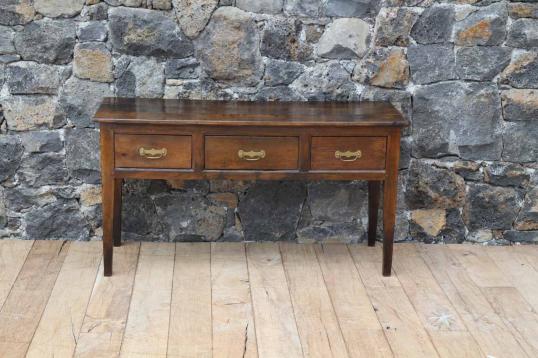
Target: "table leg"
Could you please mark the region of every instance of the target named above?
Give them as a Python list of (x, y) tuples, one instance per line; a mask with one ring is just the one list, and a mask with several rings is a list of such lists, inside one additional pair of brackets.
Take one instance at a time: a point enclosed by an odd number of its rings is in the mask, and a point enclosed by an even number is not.
[(397, 197), (398, 179), (399, 154), (400, 150), (400, 136), (398, 132), (388, 137), (388, 151), (386, 171), (387, 171), (385, 180), (383, 184), (383, 226), (384, 230), (383, 253), (383, 267), (382, 272), (383, 276), (391, 276), (393, 252), (394, 230), (396, 218)]
[(100, 129), (101, 174), (102, 182), (102, 187), (103, 235), (103, 254), (104, 276), (112, 276), (113, 250), (115, 231), (119, 229), (116, 223), (116, 213), (120, 212), (117, 207), (118, 199), (121, 199), (121, 191), (117, 194), (118, 188), (121, 189), (121, 185), (119, 185), (113, 176), (114, 159), (113, 148), (113, 131), (104, 124)]
[(368, 210), (369, 208), (368, 217), (368, 246), (375, 246), (377, 230), (378, 212), (379, 207), (380, 189), (380, 181), (368, 181)]
[(121, 246), (121, 223), (122, 201), (122, 191), (123, 179), (114, 179), (114, 201), (113, 205), (114, 209), (113, 222), (113, 238), (114, 246), (117, 247)]

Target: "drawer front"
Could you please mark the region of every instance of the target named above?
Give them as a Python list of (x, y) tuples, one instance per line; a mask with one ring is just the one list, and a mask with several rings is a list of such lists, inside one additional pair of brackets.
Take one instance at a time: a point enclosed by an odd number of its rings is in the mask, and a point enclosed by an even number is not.
[(115, 148), (115, 167), (135, 168), (176, 169), (186, 169), (191, 168), (191, 136), (159, 135), (142, 135), (116, 134), (114, 142)]
[(298, 168), (298, 154), (299, 142), (298, 137), (262, 137), (240, 136), (205, 136), (205, 168), (210, 169), (249, 170), (292, 170)]
[(385, 168), (386, 146), (386, 137), (313, 137), (311, 147), (311, 170), (381, 170)]

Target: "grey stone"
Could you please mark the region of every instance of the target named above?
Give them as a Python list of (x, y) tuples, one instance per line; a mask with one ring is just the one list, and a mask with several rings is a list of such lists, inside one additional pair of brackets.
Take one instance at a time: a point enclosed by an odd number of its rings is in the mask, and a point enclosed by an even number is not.
[(179, 80), (182, 84), (171, 86), (166, 86), (164, 97), (167, 98), (193, 99), (216, 100), (229, 100), (233, 98), (230, 93), (223, 90), (216, 85), (215, 82), (209, 79), (204, 79), (200, 80)]
[(418, 160), (412, 160), (409, 169), (409, 174), (405, 191), (405, 199), (409, 208), (414, 209), (425, 209), (440, 208), (445, 209), (463, 207), (465, 196), (465, 181), (451, 170), (436, 167)]
[(62, 185), (67, 183), (68, 175), (64, 160), (64, 155), (59, 153), (40, 153), (38, 154), (32, 154), (24, 158), (21, 164), (21, 167), (18, 173), (24, 183), (29, 186), (36, 187), (47, 185)]
[(82, 20), (89, 21), (100, 21), (108, 19), (108, 6), (106, 2), (102, 2), (97, 4), (89, 6), (85, 6), (82, 11), (80, 16)]
[(454, 26), (454, 40), (457, 45), (464, 46), (487, 45), (487, 46), (496, 45), (500, 45), (504, 40), (506, 36), (506, 26), (508, 15), (505, 2), (499, 2), (486, 7), (482, 7), (471, 13), (461, 21), (457, 21)]
[[(61, 115), (75, 125), (81, 127), (87, 127), (94, 126), (92, 119), (97, 110), (99, 105), (103, 98), (112, 96), (112, 92), (108, 84), (88, 81), (72, 77), (64, 84), (60, 96), (60, 101)], [(84, 94), (82, 97), (80, 94)]]
[(0, 189), (0, 229), (6, 227), (8, 220), (6, 208), (5, 203), (4, 190), (1, 186)]
[(112, 57), (105, 44), (101, 43), (90, 42), (88, 43), (80, 43), (75, 46), (73, 66), (73, 73), (79, 78), (84, 79), (88, 79), (92, 81), (103, 82), (113, 82), (113, 68)]
[(377, 23), (377, 32), (375, 42), (376, 46), (409, 46), (409, 36), (412, 28), (418, 17), (417, 12), (411, 9), (405, 8), (384, 8), (379, 12)]
[(530, 176), (525, 170), (522, 166), (516, 164), (510, 163), (500, 163), (496, 162), (486, 166), (485, 169), (485, 182), (493, 185), (504, 186), (523, 186), (529, 182)]
[(380, 87), (391, 88), (405, 88), (409, 81), (409, 65), (404, 50), (396, 48), (379, 48), (370, 53), (365, 59), (362, 65), (357, 67), (354, 75), (354, 79), (362, 83)]
[(66, 164), (70, 176), (86, 183), (95, 184), (100, 182), (99, 149), (99, 132), (92, 129), (68, 129), (65, 133)]
[(197, 37), (206, 26), (214, 11), (219, 0), (173, 0), (174, 8), (178, 23), (180, 24), (181, 28), (186, 35), (191, 38)]
[(157, 98), (162, 97), (164, 90), (164, 70), (163, 65), (152, 58), (135, 57), (132, 58), (126, 71), (120, 76), (116, 82), (116, 94), (121, 97), (134, 97)]
[(511, 49), (503, 47), (491, 47), (477, 46), (475, 47), (463, 47), (458, 49), (456, 53), (456, 71), (459, 77), (459, 78), (480, 81), (490, 81), (502, 71), (510, 62), (511, 56)]
[(350, 75), (340, 63), (336, 62), (330, 62), (317, 65), (306, 69), (304, 73), (295, 80), (290, 86), (294, 90), (300, 95), (308, 100), (339, 100), (344, 101), (355, 100), (359, 98), (356, 85), (351, 80)]
[(199, 194), (174, 192), (173, 195), (166, 195), (155, 197), (155, 205), (158, 215), (162, 218), (162, 222), (165, 232), (168, 236), (170, 241), (216, 241), (223, 233), (226, 222), (227, 209), (213, 205), (205, 198)]
[(213, 14), (210, 23), (196, 41), (196, 47), (197, 57), (206, 73), (214, 80), (226, 82), (231, 84), (252, 85), (258, 83), (262, 75), (263, 67), (259, 49), (259, 41), (254, 20), (249, 14), (239, 9), (231, 7), (220, 7)]
[(319, 16), (321, 10), (322, 4), (321, 0), (286, 0), (284, 7), (284, 10), (287, 14), (292, 15), (310, 17), (315, 17)]
[(360, 218), (366, 215), (367, 211), (367, 198), (366, 187), (363, 182), (348, 182), (330, 182), (325, 181), (321, 182), (312, 182), (308, 183), (308, 193), (307, 202), (313, 222), (356, 222)]
[(412, 28), (411, 35), (416, 42), (422, 44), (444, 43), (449, 41), (452, 34), (452, 30), (454, 22), (454, 15), (455, 15), (453, 6), (435, 5), (424, 10), (417, 21)]
[(140, 9), (113, 8), (109, 10), (109, 34), (110, 40), (115, 50), (122, 53), (140, 56), (158, 56), (180, 58), (192, 56), (193, 52), (193, 46), (191, 41), (187, 38), (173, 20), (159, 11)]
[(261, 89), (255, 97), (255, 100), (260, 101), (300, 101), (305, 99), (299, 95), (292, 89), (287, 86), (281, 85), (283, 86), (269, 87), (265, 87)]
[(304, 70), (304, 66), (301, 64), (296, 62), (292, 62), (275, 59), (268, 59), (266, 62), (264, 80), (265, 85), (268, 86), (287, 85), (293, 82), (298, 76), (302, 74)]
[(194, 79), (199, 77), (200, 73), (200, 65), (196, 58), (188, 58), (186, 59), (171, 59), (167, 60), (165, 67), (165, 77), (168, 79)]
[(380, 6), (380, 2), (373, 0), (328, 0), (326, 6), (325, 15), (332, 17), (356, 17), (375, 16), (378, 11)]
[(534, 162), (538, 160), (538, 121), (525, 121), (527, 122), (511, 123), (504, 128), (503, 139), (503, 149), (502, 156), (504, 160), (515, 162)]
[(126, 181), (123, 187), (122, 216), (122, 230), (124, 235), (144, 239), (155, 240), (164, 238), (163, 228), (158, 219), (159, 218), (153, 201), (151, 195), (150, 182), (137, 180), (135, 181)]
[(53, 128), (55, 124), (57, 109), (57, 98), (44, 95), (17, 95), (4, 98), (2, 105), (4, 110), (4, 114), (9, 130), (22, 131), (41, 128)]
[(463, 161), (459, 160), (452, 163), (452, 167), (456, 173), (462, 177), (467, 181), (482, 181), (484, 177), (483, 173), (480, 169), (482, 164), (471, 161)]
[(464, 218), (469, 230), (488, 229), (510, 229), (517, 215), (519, 208), (519, 203), (522, 198), (520, 194), (516, 189), (507, 187), (496, 187), (485, 184), (480, 184), (470, 183), (466, 199), (466, 204), (464, 210)]
[(510, 89), (501, 92), (504, 119), (508, 121), (534, 121), (538, 120), (538, 90), (534, 89)]
[(72, 57), (76, 34), (74, 22), (69, 20), (55, 20), (44, 19), (27, 24), (22, 31), (16, 33), (14, 41), (17, 52), (21, 55), (24, 60), (36, 61), (45, 63), (64, 64), (70, 62)]
[(85, 0), (33, 0), (35, 10), (40, 13), (48, 17), (72, 17), (80, 13), (85, 3)]
[(70, 72), (68, 68), (61, 66), (38, 64), (34, 62), (17, 62), (6, 67), (8, 89), (11, 94), (56, 94), (58, 89), (68, 76)]
[(512, 23), (507, 37), (506, 44), (509, 46), (521, 48), (527, 48), (538, 47), (538, 19), (518, 19)]
[(13, 42), (14, 37), (15, 33), (10, 27), (2, 26), (0, 26), (0, 54), (12, 54), (15, 52), (15, 48)]
[(0, 64), (7, 64), (13, 62), (18, 61), (22, 58), (18, 55), (12, 54), (6, 54), (4, 55), (0, 55)]
[[(406, 119), (411, 120), (412, 116), (412, 106), (411, 95), (409, 92), (398, 90), (385, 89), (373, 87), (366, 87), (361, 94), (361, 100), (389, 102), (395, 106), (399, 111)], [(404, 134), (406, 133), (404, 129)]]
[(283, 6), (283, 0), (237, 0), (235, 6), (241, 9), (246, 11), (258, 13), (275, 14), (282, 12)]
[(301, 37), (301, 26), (299, 22), (292, 18), (278, 18), (276, 17), (266, 22), (262, 32), (261, 41), (261, 46), (260, 51), (263, 56), (279, 59), (303, 62), (312, 58), (313, 52), (313, 48), (310, 44), (303, 41)]
[(10, 178), (15, 174), (18, 169), (20, 165), (24, 149), (19, 137), (14, 135), (0, 135), (0, 151), (2, 154), (0, 157), (0, 183)]
[(304, 183), (298, 182), (257, 182), (248, 190), (244, 198), (239, 201), (238, 211), (244, 231), (246, 241), (256, 241), (267, 240), (271, 241), (280, 240), (291, 240), (295, 238), (295, 232), (300, 215), (302, 206), (305, 200), (306, 194), (306, 188)]
[(300, 243), (314, 243), (318, 242), (325, 243), (354, 243), (361, 242), (364, 236), (365, 232), (364, 228), (359, 223), (325, 223), (321, 224), (308, 226), (297, 230), (297, 241)]
[(522, 208), (518, 215), (517, 219), (514, 226), (518, 230), (538, 230), (538, 188), (533, 188), (526, 194)]
[(58, 201), (32, 211), (27, 214), (25, 218), (26, 222), (26, 238), (31, 240), (56, 239), (79, 240), (88, 240), (89, 236), (89, 226), (87, 222), (80, 212), (77, 203), (73, 200), (67, 201)]
[(505, 231), (503, 237), (507, 240), (511, 242), (515, 242), (524, 244), (527, 243), (533, 244), (538, 243), (538, 231), (519, 231), (512, 230), (508, 231)]
[(443, 45), (434, 44), (430, 45), (411, 45), (408, 49), (408, 59), (411, 73), (411, 77), (414, 83), (419, 84), (424, 84), (455, 79), (456, 77), (455, 66), (456, 68), (455, 56), (451, 45)]
[(20, 137), (23, 145), (26, 152), (31, 153), (54, 152), (60, 152), (63, 148), (63, 143), (59, 133), (56, 131), (32, 131), (28, 132), (22, 132)]
[(19, 212), (26, 212), (33, 207), (40, 207), (56, 201), (57, 197), (51, 189), (46, 187), (28, 188), (20, 186), (6, 189), (5, 194), (6, 204), (9, 210)]
[(32, 3), (32, 0), (2, 0), (0, 3), (0, 25), (7, 25), (11, 26), (16, 25), (23, 25), (33, 20), (35, 14), (35, 10)]
[(501, 75), (501, 82), (505, 83), (517, 88), (538, 88), (538, 51), (518, 51), (513, 54), (511, 63), (503, 72)]
[(413, 129), (414, 143), (413, 152), (415, 157), (438, 157), (451, 154), (460, 155), (463, 159), (492, 160), (499, 160), (502, 149), (498, 133), (501, 119), (501, 111), (500, 98), (496, 85), (483, 83), (469, 83), (449, 82), (420, 87), (415, 91), (413, 105)]
[(89, 22), (79, 23), (77, 30), (77, 36), (80, 42), (97, 41), (102, 42), (107, 39), (108, 31), (105, 23), (100, 21), (91, 21)]
[(357, 57), (361, 57), (366, 53), (369, 39), (369, 25), (363, 20), (351, 18), (336, 19), (330, 24), (326, 28), (318, 43), (317, 52), (320, 57), (339, 59), (352, 59)]

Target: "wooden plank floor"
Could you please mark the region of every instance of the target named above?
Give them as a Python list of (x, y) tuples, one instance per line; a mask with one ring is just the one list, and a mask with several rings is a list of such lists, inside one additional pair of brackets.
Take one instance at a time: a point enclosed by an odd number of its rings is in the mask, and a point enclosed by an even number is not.
[(381, 277), (381, 250), (360, 245), (300, 245), (288, 243), (127, 243), (115, 250), (114, 276), (104, 279), (99, 242), (77, 242), (0, 240), (0, 357), (178, 357), (273, 357), (277, 358), (306, 357), (538, 357), (538, 246), (512, 247), (449, 246), (410, 244), (395, 245), (393, 277)]

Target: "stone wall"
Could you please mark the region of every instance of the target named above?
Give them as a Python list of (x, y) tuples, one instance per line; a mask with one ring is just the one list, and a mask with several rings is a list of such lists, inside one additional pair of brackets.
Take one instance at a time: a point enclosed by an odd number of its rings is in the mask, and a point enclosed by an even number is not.
[[(484, 0), (99, 0), (1, 0), (0, 5), (0, 154), (0, 238), (95, 239), (101, 236), (98, 136), (92, 117), (102, 96), (255, 100), (388, 100), (413, 122), (402, 141), (397, 240), (412, 239), (429, 242), (538, 242), (538, 4), (537, 0), (506, 1)], [(154, 240), (237, 240), (361, 241), (364, 237), (367, 213), (365, 183), (299, 182), (127, 182), (124, 194), (124, 236)]]

